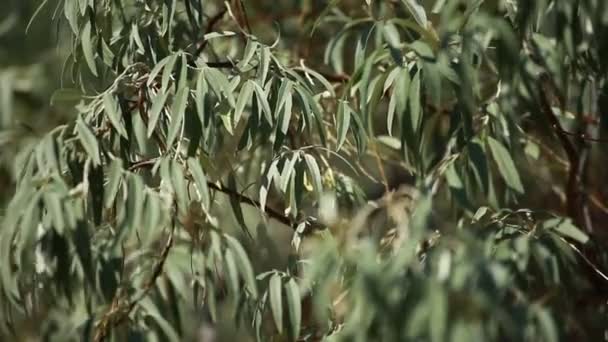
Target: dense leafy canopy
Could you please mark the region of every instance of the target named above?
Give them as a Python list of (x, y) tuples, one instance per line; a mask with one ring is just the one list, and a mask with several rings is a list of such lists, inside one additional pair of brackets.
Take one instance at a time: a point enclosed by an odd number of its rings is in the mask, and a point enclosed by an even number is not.
[(601, 165), (608, 163), (606, 118), (599, 114), (608, 108), (608, 4), (601, 0), (441, 0), (289, 1), (114, 0), (14, 1), (0, 5), (0, 184), (5, 189), (0, 196), (0, 338), (31, 337), (53, 340), (212, 340), (459, 341), (512, 340), (523, 341), (604, 340), (608, 325), (608, 254), (605, 250), (608, 189)]

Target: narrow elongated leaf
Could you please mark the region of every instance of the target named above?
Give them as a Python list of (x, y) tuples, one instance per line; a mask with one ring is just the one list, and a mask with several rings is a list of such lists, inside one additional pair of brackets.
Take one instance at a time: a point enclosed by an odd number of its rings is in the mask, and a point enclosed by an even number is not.
[(419, 71), (414, 77), (411, 82), (409, 92), (409, 103), (410, 113), (411, 125), (413, 132), (416, 136), (419, 131), (421, 123), (421, 103), (420, 92), (421, 88), (420, 73)]
[(308, 154), (304, 154), (305, 161), (307, 165), (309, 173), (312, 179), (315, 191), (319, 197), (323, 190), (320, 170), (315, 158)]
[(166, 65), (163, 69), (163, 71), (161, 83), (161, 90), (160, 90), (162, 93), (167, 92), (168, 87), (171, 80), (172, 73), (176, 63), (177, 62), (178, 54), (173, 54), (175, 55), (170, 56), (168, 61), (167, 61)]
[(169, 93), (167, 90), (166, 92), (162, 92), (155, 96), (152, 102), (152, 106), (149, 112), (149, 118), (147, 132), (147, 137), (151, 137), (155, 129), (161, 113), (163, 111), (166, 101), (168, 97)]
[(184, 118), (185, 111), (187, 106), (189, 94), (190, 92), (188, 87), (178, 89), (178, 92), (176, 93), (174, 102), (171, 108), (171, 123), (167, 137), (167, 141), (166, 142), (167, 146), (171, 146), (175, 139), (182, 126)]
[(200, 165), (199, 161), (193, 158), (188, 158), (188, 166), (191, 174), (194, 179), (200, 196), (201, 196), (201, 200), (205, 208), (209, 209), (210, 205), (209, 188), (208, 190), (207, 179)]
[[(389, 101), (389, 105), (387, 117), (387, 129), (390, 137), (392, 135), (392, 131), (395, 113), (398, 111), (399, 115), (403, 115), (403, 112), (406, 108), (408, 96), (407, 96), (410, 85), (410, 76), (407, 68), (396, 68), (394, 74), (392, 71), (389, 77), (393, 76), (395, 79), (393, 90)], [(384, 90), (388, 86), (385, 81)]]
[(402, 0), (402, 2), (408, 10), (416, 22), (423, 28), (427, 28), (427, 18), (425, 10), (423, 6), (418, 3), (418, 0)]
[(553, 229), (561, 235), (566, 237), (571, 238), (581, 243), (585, 243), (589, 240), (589, 236), (583, 232), (577, 227), (574, 225), (570, 219), (562, 218), (554, 218), (544, 222), (543, 227), (546, 229)]
[(236, 179), (232, 173), (228, 176), (228, 186), (232, 192), (229, 196), (230, 203), (234, 214), (237, 221), (247, 236), (251, 237), (251, 234), (248, 228), (243, 215), (241, 204), (237, 195), (238, 191)]
[(270, 66), (271, 54), (270, 50), (268, 47), (264, 47), (261, 49), (261, 53), (260, 60), (261, 66), (262, 67), (258, 68), (259, 72), (259, 78), (258, 76), (259, 81), (263, 84), (265, 83), (268, 72)]
[(290, 317), (291, 329), (293, 336), (293, 340), (298, 340), (300, 334), (301, 324), (302, 311), (301, 306), (301, 300), (300, 295), (299, 288), (295, 280), (292, 277), (285, 285), (285, 292), (287, 301), (289, 317)]
[(128, 180), (127, 212), (126, 227), (130, 233), (134, 233), (138, 229), (140, 229), (142, 221), (145, 196), (143, 181), (138, 175), (131, 174)]
[(164, 58), (154, 66), (154, 67), (151, 71), (148, 77), (147, 84), (148, 88), (149, 87), (154, 83), (156, 78), (158, 75), (169, 61), (171, 60), (173, 56), (172, 55)]
[(492, 137), (488, 137), (488, 144), (498, 168), (498, 170), (508, 186), (519, 193), (523, 193), (524, 191), (517, 169), (509, 151), (499, 142)]
[(206, 112), (205, 103), (206, 97), (208, 89), (208, 86), (203, 73), (201, 70), (197, 78), (195, 97), (196, 95), (196, 107), (198, 116), (202, 126), (205, 127), (206, 123), (205, 110)]
[(240, 243), (234, 238), (228, 235), (225, 235), (227, 242), (229, 246), (232, 250), (234, 254), (235, 258), (237, 262), (237, 266), (243, 278), (250, 293), (254, 299), (257, 297), (257, 290), (256, 279), (254, 273), (253, 268), (249, 259), (246, 252)]
[(80, 142), (95, 165), (100, 165), (101, 163), (100, 153), (98, 143), (96, 138), (89, 128), (82, 119), (78, 119), (76, 125), (77, 130)]
[(110, 208), (113, 204), (115, 200), (122, 178), (122, 161), (119, 159), (114, 159), (111, 164), (109, 173), (108, 178), (108, 183), (106, 189), (107, 189), (106, 193), (105, 206), (106, 208)]
[(288, 184), (294, 171), (295, 164), (299, 161), (300, 157), (300, 153), (294, 153), (293, 157), (288, 161), (290, 162), (285, 163), (282, 171), (280, 177), (280, 187), (281, 191), (285, 192)]
[(401, 41), (400, 35), (398, 30), (395, 25), (389, 22), (388, 22), (384, 25), (383, 30), (383, 34), (386, 41), (391, 47), (395, 48), (399, 46)]
[(272, 113), (270, 109), (270, 106), (267, 99), (267, 95), (265, 91), (264, 91), (262, 87), (256, 83), (254, 83), (254, 89), (256, 93), (256, 99), (258, 100), (258, 104), (260, 105), (263, 112), (268, 123), (272, 125), (273, 121), (272, 117)]
[(237, 69), (244, 69), (249, 63), (255, 54), (258, 46), (257, 42), (251, 39), (250, 38), (247, 42), (243, 56), (243, 60), (242, 58), (237, 65)]
[(50, 215), (51, 221), (56, 232), (62, 235), (65, 229), (66, 225), (63, 210), (63, 206), (61, 197), (55, 192), (45, 192), (43, 195), (44, 203)]
[(315, 78), (323, 85), (326, 90), (330, 92), (330, 94), (334, 97), (336, 96), (335, 91), (333, 87), (325, 77), (319, 73), (309, 68), (305, 67), (306, 68), (302, 68), (307, 75), (311, 75)]
[(203, 72), (206, 78), (208, 83), (214, 91), (216, 93), (217, 97), (221, 99), (223, 94), (232, 108), (235, 106), (235, 100), (230, 87), (227, 77), (221, 72), (215, 69), (211, 68), (205, 68)]
[(250, 102), (253, 93), (254, 87), (253, 81), (249, 80), (245, 82), (245, 83), (241, 89), (236, 103), (234, 114), (234, 126), (238, 125), (244, 109), (246, 105)]
[(283, 134), (287, 134), (288, 129), (292, 114), (292, 99), (291, 95), (287, 95), (286, 97), (283, 114), (282, 118), (281, 131)]
[(265, 210), (266, 202), (269, 189), (272, 184), (272, 182), (278, 174), (278, 170), (277, 166), (280, 159), (276, 159), (271, 163), (266, 172), (265, 179), (260, 188), (260, 205), (261, 207), (260, 209), (263, 213)]
[(110, 93), (106, 93), (103, 97), (103, 103), (104, 109), (112, 125), (116, 130), (119, 134), (125, 138), (127, 138), (127, 133), (124, 126), (123, 126), (121, 121), (122, 115), (119, 111), (119, 107), (114, 98)]
[(280, 275), (274, 274), (269, 281), (269, 290), (268, 288), (272, 315), (277, 329), (279, 333), (283, 333), (283, 314), (282, 291), (282, 280)]
[(232, 249), (226, 249), (224, 256), (224, 260), (226, 265), (228, 278), (228, 283), (231, 293), (236, 296), (239, 292), (239, 285), (238, 268)]
[(78, 35), (78, 5), (76, 1), (69, 1), (64, 4), (64, 14), (72, 31), (74, 35)]
[(350, 126), (351, 116), (351, 111), (349, 105), (345, 101), (341, 100), (338, 106), (337, 121), (337, 134), (338, 136), (337, 149), (338, 152), (346, 140), (347, 134)]
[(96, 64), (95, 60), (95, 56), (94, 45), (92, 41), (91, 30), (91, 25), (90, 21), (87, 21), (82, 31), (81, 40), (82, 48), (85, 59), (88, 66), (93, 75), (98, 76)]

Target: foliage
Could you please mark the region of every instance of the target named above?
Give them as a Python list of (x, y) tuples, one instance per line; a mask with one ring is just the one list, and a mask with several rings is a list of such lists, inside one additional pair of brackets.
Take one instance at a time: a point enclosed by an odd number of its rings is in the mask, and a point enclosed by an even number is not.
[[(60, 340), (333, 340), (337, 341), (602, 340), (608, 325), (606, 290), (608, 255), (600, 246), (607, 240), (602, 224), (608, 215), (601, 169), (591, 167), (606, 162), (606, 120), (598, 114), (607, 105), (608, 5), (599, 0), (485, 1), (305, 1), (300, 2), (165, 0), (46, 1), (6, 5), (8, 15), (0, 19), (1, 109), (2, 182), (11, 190), (0, 198), (0, 336)], [(47, 44), (55, 36), (63, 48), (40, 61), (24, 48), (25, 60), (10, 49), (27, 29)], [(56, 35), (45, 28), (50, 17), (59, 28)], [(47, 84), (32, 86), (46, 72)], [(52, 69), (57, 60), (66, 61), (61, 70)], [(32, 45), (44, 52), (50, 47), (39, 42)]]

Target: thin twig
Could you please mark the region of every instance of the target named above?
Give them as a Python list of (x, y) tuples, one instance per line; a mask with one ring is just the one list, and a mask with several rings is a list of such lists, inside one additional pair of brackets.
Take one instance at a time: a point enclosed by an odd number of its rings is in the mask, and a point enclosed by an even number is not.
[[(221, 185), (208, 181), (207, 186), (211, 189), (218, 191), (230, 196), (234, 196), (241, 203), (249, 205), (258, 208), (262, 208), (261, 203), (238, 192)], [(294, 222), (288, 217), (282, 214), (278, 211), (267, 206), (266, 205), (265, 211), (269, 217), (287, 226), (294, 228)], [(160, 159), (157, 157), (139, 161), (129, 167), (129, 171), (134, 171), (140, 168), (144, 168), (152, 166)]]
[[(551, 81), (545, 78), (541, 80), (542, 94), (539, 95), (540, 101), (541, 109), (557, 136), (561, 144), (564, 149), (569, 162), (569, 172), (566, 190), (567, 198), (567, 211), (569, 216), (574, 219), (575, 223), (580, 227), (585, 227), (589, 234), (591, 228), (586, 226), (582, 208), (584, 208), (584, 193), (581, 188), (581, 159), (577, 148), (566, 133), (553, 110), (550, 102), (548, 96), (553, 93), (551, 86)], [(564, 102), (560, 98), (560, 102)]]
[[(257, 208), (261, 208), (261, 204), (258, 201), (241, 194), (228, 188), (223, 186), (219, 186), (215, 183), (207, 182), (208, 187), (223, 193), (227, 195), (236, 197), (240, 203), (246, 204)], [(269, 217), (281, 223), (290, 227), (295, 228), (294, 223), (290, 218), (271, 208), (267, 207), (266, 206), (265, 211)]]
[(252, 32), (251, 27), (249, 21), (248, 15), (246, 9), (244, 5), (243, 0), (239, 0), (239, 2), (244, 21), (248, 32), (250, 35)]
[(153, 268), (152, 273), (144, 285), (142, 291), (139, 296), (132, 300), (128, 300), (128, 295), (122, 289), (118, 289), (110, 306), (110, 308), (96, 325), (95, 333), (93, 341), (98, 342), (105, 341), (109, 334), (111, 329), (125, 322), (134, 308), (148, 293), (154, 286), (155, 282), (161, 275), (169, 253), (174, 241), (173, 235), (174, 235), (175, 226), (173, 224), (170, 234), (164, 247), (158, 259)]
[[(208, 23), (205, 32), (205, 34), (211, 33), (214, 27), (222, 18), (227, 11), (227, 8), (224, 7), (220, 12), (211, 18)], [(208, 40), (203, 38), (203, 40), (201, 44), (197, 49), (193, 55), (195, 59), (202, 53), (208, 44)]]
[[(534, 136), (528, 136), (527, 138), (534, 143), (539, 146), (541, 150), (543, 150), (548, 157), (558, 164), (561, 170), (559, 171), (568, 172), (569, 168), (569, 162), (561, 157), (554, 151), (549, 147)], [(588, 193), (589, 200), (595, 207), (604, 213), (608, 215), (608, 206), (600, 199), (600, 195), (596, 193)]]

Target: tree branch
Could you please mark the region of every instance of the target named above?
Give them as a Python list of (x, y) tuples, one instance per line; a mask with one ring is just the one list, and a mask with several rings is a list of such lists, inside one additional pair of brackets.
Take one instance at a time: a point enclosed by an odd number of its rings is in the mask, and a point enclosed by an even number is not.
[[(215, 183), (207, 182), (208, 187), (223, 193), (227, 195), (236, 197), (240, 203), (243, 203), (257, 208), (261, 208), (261, 203), (240, 193), (223, 186), (219, 186)], [(271, 208), (267, 207), (266, 206), (265, 211), (269, 217), (283, 224), (293, 228), (294, 227), (294, 223), (290, 218)]]
[(545, 77), (541, 82), (541, 86), (540, 103), (542, 112), (551, 125), (553, 130), (557, 136), (566, 154), (569, 164), (568, 178), (566, 190), (567, 206), (567, 213), (575, 222), (580, 227), (584, 227), (587, 232), (591, 234), (591, 227), (587, 226), (583, 210), (585, 193), (581, 190), (582, 172), (584, 169), (581, 164), (581, 159), (576, 145), (572, 142), (553, 111), (548, 96), (553, 93), (550, 84), (552, 82)]
[(98, 342), (105, 341), (109, 334), (111, 329), (127, 321), (128, 317), (138, 302), (142, 300), (154, 286), (155, 283), (162, 273), (170, 250), (173, 246), (175, 226), (173, 224), (170, 234), (160, 255), (152, 270), (152, 274), (144, 285), (142, 291), (139, 296), (132, 300), (128, 300), (128, 295), (121, 289), (117, 290), (109, 309), (96, 325), (93, 341)]
[[(208, 23), (205, 31), (205, 35), (211, 32), (216, 24), (219, 22), (227, 11), (228, 10), (224, 7), (221, 11), (211, 18)], [(202, 53), (208, 44), (208, 40), (204, 39), (204, 36), (201, 44), (193, 54), (195, 60)]]
[[(208, 181), (207, 186), (211, 189), (218, 191), (227, 195), (235, 197), (241, 203), (252, 206), (259, 209), (262, 207), (260, 202), (254, 199), (248, 197), (236, 191), (230, 189), (222, 185), (218, 185), (215, 183)], [(264, 211), (270, 218), (271, 218), (287, 226), (294, 228), (294, 223), (292, 219), (276, 210), (267, 206)], [(145, 168), (150, 167), (156, 163), (159, 158), (152, 158), (140, 161), (139, 161), (131, 165), (128, 170), (132, 172), (140, 168)]]

